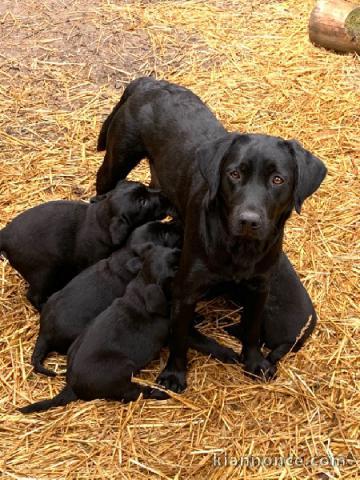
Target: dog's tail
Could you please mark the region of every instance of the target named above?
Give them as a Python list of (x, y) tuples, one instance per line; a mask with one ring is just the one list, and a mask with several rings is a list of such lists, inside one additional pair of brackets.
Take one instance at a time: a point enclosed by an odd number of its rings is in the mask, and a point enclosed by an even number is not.
[(155, 80), (151, 77), (141, 77), (134, 80), (128, 84), (123, 93), (119, 102), (115, 106), (112, 111), (109, 115), (105, 120), (101, 128), (97, 144), (97, 151), (102, 151), (106, 150), (106, 146), (107, 134), (109, 127), (114, 117), (120, 108), (128, 99), (139, 85), (139, 84), (152, 82)]
[(53, 398), (37, 402), (18, 409), (20, 412), (26, 414), (36, 412), (44, 411), (54, 407), (63, 406), (67, 405), (67, 404), (77, 400), (78, 398), (70, 386), (67, 385), (62, 391)]
[(32, 356), (31, 361), (35, 372), (44, 374), (45, 375), (54, 377), (56, 374), (54, 371), (50, 370), (43, 366), (43, 362), (50, 350), (49, 345), (46, 339), (40, 334), (37, 339)]

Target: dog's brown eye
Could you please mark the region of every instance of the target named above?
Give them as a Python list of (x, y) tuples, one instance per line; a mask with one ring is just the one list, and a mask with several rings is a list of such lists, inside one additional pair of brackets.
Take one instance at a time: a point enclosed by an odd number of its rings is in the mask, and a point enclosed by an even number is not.
[(272, 178), (272, 183), (276, 185), (279, 185), (284, 183), (284, 179), (281, 177), (277, 175)]
[(229, 174), (233, 179), (238, 180), (241, 178), (241, 175), (239, 171), (237, 170), (232, 170), (234, 171), (230, 171)]

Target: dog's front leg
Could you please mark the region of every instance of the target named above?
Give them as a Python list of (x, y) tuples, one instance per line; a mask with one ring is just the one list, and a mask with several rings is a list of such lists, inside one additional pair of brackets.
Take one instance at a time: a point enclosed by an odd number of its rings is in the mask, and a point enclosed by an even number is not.
[(184, 244), (181, 255), (179, 269), (173, 283), (172, 308), (171, 315), (171, 326), (169, 340), (169, 358), (166, 366), (159, 376), (157, 380), (163, 386), (175, 392), (182, 392), (186, 387), (187, 352), (189, 345), (188, 337), (190, 330), (190, 326), (194, 316), (196, 303), (208, 286), (209, 280), (209, 273), (205, 264), (199, 257), (199, 252), (193, 247), (199, 245), (199, 241), (194, 235), (194, 230), (190, 229), (185, 229)]
[(172, 314), (172, 327), (169, 340), (169, 358), (166, 366), (156, 381), (166, 388), (175, 392), (182, 392), (186, 387), (187, 354), (188, 346), (188, 339), (189, 329), (194, 313), (196, 304), (183, 298), (173, 299)]
[(276, 374), (276, 367), (263, 356), (261, 349), (260, 340), (264, 307), (268, 296), (269, 286), (267, 278), (260, 278), (246, 283), (244, 290), (243, 312), (241, 321), (242, 325), (241, 333), (243, 345), (242, 355), (245, 366), (245, 372), (250, 375), (255, 375), (265, 379), (270, 379)]

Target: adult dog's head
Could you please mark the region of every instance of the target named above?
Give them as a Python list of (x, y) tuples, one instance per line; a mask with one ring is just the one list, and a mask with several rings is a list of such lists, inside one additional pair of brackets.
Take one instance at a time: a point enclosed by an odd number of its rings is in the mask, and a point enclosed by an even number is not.
[(324, 163), (306, 150), (295, 140), (286, 141), (278, 137), (256, 134), (228, 134), (201, 147), (197, 153), (200, 171), (207, 183), (208, 191), (204, 201), (208, 210), (217, 206), (220, 210), (221, 220), (231, 236), (252, 239), (263, 240), (282, 228), (294, 207), (299, 214), (303, 201), (318, 189), (327, 172)]

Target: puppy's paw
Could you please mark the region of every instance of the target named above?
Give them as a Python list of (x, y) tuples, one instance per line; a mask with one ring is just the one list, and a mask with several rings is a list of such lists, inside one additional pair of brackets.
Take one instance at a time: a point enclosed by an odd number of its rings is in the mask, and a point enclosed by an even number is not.
[(256, 360), (246, 361), (245, 364), (244, 370), (246, 374), (253, 377), (254, 376), (265, 381), (271, 380), (275, 377), (276, 373), (276, 366), (266, 359), (264, 358), (260, 358)]
[(173, 371), (164, 369), (157, 379), (157, 383), (167, 389), (172, 391), (176, 393), (180, 393), (186, 389), (186, 372), (178, 371)]

